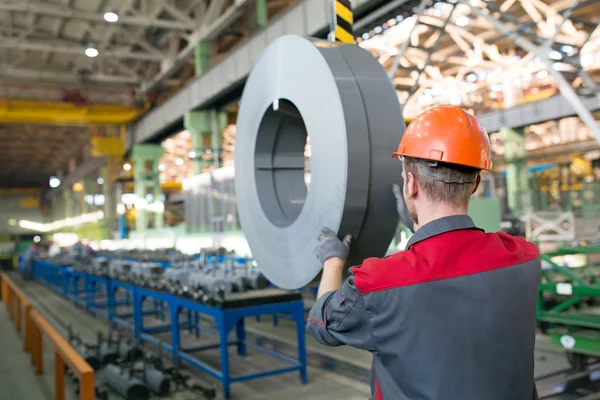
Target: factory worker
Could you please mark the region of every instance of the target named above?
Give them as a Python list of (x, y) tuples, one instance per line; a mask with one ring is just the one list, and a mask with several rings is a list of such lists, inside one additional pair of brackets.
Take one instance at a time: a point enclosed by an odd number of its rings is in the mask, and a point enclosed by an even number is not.
[(407, 128), (393, 157), (398, 159), (398, 179), (402, 184), (394, 188), (401, 219), (415, 230), (405, 250), (383, 259), (371, 258), (350, 269), (348, 279), (342, 282), (342, 274), (351, 243), (349, 236), (341, 240), (328, 228), (321, 231), (316, 252), (324, 267), (317, 300), (309, 315), (307, 329), (319, 343), (329, 346), (349, 345), (372, 353), (371, 388), (373, 400), (524, 400), (537, 399), (534, 377), (534, 358), (536, 302), (540, 273), (539, 251), (534, 243), (501, 232), (487, 233), (477, 228), (467, 214), (470, 197), (479, 186), (481, 170), (491, 170), (489, 137), (478, 120), (458, 107), (443, 106), (426, 111), (413, 120)]
[(27, 250), (23, 258), (23, 280), (32, 280), (34, 275), (34, 270), (33, 265), (34, 261), (39, 255), (39, 246), (34, 243)]

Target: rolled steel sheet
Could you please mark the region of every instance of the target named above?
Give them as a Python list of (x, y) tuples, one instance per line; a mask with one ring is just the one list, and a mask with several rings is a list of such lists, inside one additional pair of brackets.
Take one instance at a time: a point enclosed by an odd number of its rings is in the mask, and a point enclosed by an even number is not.
[[(322, 268), (314, 252), (319, 229), (324, 225), (342, 235), (351, 234), (353, 239), (348, 265), (354, 265), (369, 257), (384, 255), (393, 237), (398, 221), (395, 199), (392, 192), (392, 184), (401, 180), (401, 164), (390, 155), (396, 149), (405, 127), (400, 105), (394, 88), (385, 71), (375, 58), (358, 46), (325, 42), (297, 36), (285, 36), (272, 42), (259, 58), (246, 83), (238, 116), (235, 159), (235, 181), (239, 218), (254, 258), (267, 278), (279, 287), (290, 289), (299, 288), (312, 281)], [(304, 181), (304, 148), (308, 135), (311, 146), (311, 181), (308, 191)]]

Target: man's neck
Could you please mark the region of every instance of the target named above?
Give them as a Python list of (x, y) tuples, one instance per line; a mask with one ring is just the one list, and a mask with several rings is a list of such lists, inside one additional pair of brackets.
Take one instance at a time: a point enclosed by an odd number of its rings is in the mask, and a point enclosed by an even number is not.
[(451, 207), (447, 205), (443, 204), (439, 204), (428, 209), (427, 212), (419, 213), (419, 226), (422, 226), (430, 222), (441, 218), (458, 215), (468, 215), (468, 208), (464, 207)]

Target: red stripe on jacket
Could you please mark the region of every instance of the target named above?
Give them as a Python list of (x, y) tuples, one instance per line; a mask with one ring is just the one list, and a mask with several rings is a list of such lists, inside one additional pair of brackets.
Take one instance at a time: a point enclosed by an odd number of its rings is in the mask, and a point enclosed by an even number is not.
[(536, 245), (519, 237), (514, 237), (503, 232), (493, 233), (485, 233), (478, 230), (467, 229), (448, 232), (428, 238), (413, 245), (409, 250), (398, 253), (384, 259), (374, 258), (366, 259), (363, 264), (352, 269), (355, 285), (361, 294), (435, 281), (454, 278), (503, 268), (531, 261), (539, 257), (539, 251)]

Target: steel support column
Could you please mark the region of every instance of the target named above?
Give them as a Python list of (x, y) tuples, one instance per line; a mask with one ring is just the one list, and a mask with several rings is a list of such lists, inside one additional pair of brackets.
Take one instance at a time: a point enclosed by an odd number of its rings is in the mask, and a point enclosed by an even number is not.
[(190, 132), (192, 139), (192, 150), (196, 156), (193, 161), (194, 171), (195, 176), (201, 173), (207, 166), (202, 158), (206, 148), (209, 148), (212, 141), (211, 133), (210, 116), (208, 111), (187, 111), (184, 115), (184, 127)]
[(267, 0), (256, 0), (256, 23), (258, 28), (262, 28), (266, 26), (268, 22), (268, 17)]
[(102, 166), (100, 175), (103, 180), (102, 191), (104, 198), (104, 218), (108, 226), (109, 232), (113, 232), (115, 217), (116, 205), (114, 201), (114, 190), (112, 184), (110, 170), (109, 172), (110, 167), (108, 165), (103, 167)]
[(71, 190), (66, 188), (63, 192), (63, 199), (65, 210), (65, 219), (70, 217), (72, 216), (71, 203)]
[[(162, 228), (164, 224), (164, 212), (157, 208), (162, 204), (160, 183), (158, 166), (163, 153), (161, 145), (146, 144), (134, 146), (132, 153), (132, 159), (135, 167), (134, 176), (134, 182), (136, 197), (136, 231), (145, 231), (148, 227), (148, 209), (151, 205), (154, 216), (154, 228)], [(146, 198), (147, 194), (152, 194), (153, 200), (151, 204)]]
[(505, 156), (507, 161), (506, 174), (507, 199), (509, 208), (513, 211), (522, 211), (521, 196), (523, 192), (527, 187), (527, 181), (525, 156), (524, 135), (523, 129), (514, 129), (506, 127), (499, 131), (504, 142)]
[(206, 42), (198, 42), (195, 47), (194, 50), (195, 72), (196, 76), (202, 75), (208, 68), (210, 64), (211, 48), (210, 43)]
[(213, 161), (213, 165), (215, 169), (220, 167), (220, 157), (222, 138), (222, 133), (223, 129), (227, 126), (227, 114), (224, 112), (220, 112), (215, 109), (211, 110), (211, 120), (212, 142)]

